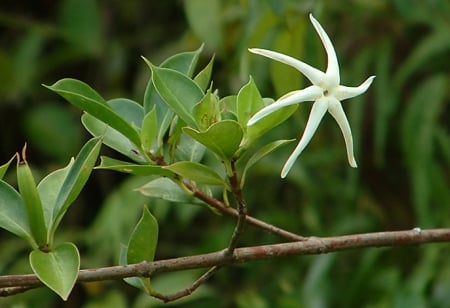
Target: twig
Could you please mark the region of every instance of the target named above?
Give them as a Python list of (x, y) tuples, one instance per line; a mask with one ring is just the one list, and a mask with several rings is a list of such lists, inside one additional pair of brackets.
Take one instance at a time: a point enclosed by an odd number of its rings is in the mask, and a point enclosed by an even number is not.
[[(411, 230), (358, 234), (323, 238), (311, 237), (304, 241), (239, 248), (235, 249), (232, 256), (226, 256), (224, 250), (206, 254), (149, 262), (142, 262), (137, 264), (81, 270), (76, 282), (87, 282), (122, 279), (129, 277), (149, 277), (158, 273), (179, 271), (183, 270), (227, 265), (237, 263), (243, 263), (258, 260), (288, 256), (312, 255), (366, 247), (381, 247), (411, 245), (416, 244), (442, 242), (450, 242), (450, 228), (422, 230), (415, 228)], [(29, 274), (27, 275), (14, 275), (0, 276), (0, 294), (4, 296), (6, 288), (23, 287), (28, 288), (43, 286), (35, 275)]]
[(165, 295), (160, 293), (154, 292), (150, 295), (152, 296), (163, 301), (165, 303), (177, 300), (183, 297), (189, 296), (191, 294), (200, 286), (204, 283), (211, 277), (219, 270), (220, 266), (214, 266), (205, 273), (193, 283), (188, 287), (180, 291), (171, 294)]
[(235, 248), (237, 247), (239, 239), (244, 230), (245, 224), (246, 223), (247, 209), (246, 203), (243, 197), (242, 190), (238, 179), (237, 172), (234, 161), (231, 161), (231, 167), (233, 174), (229, 179), (234, 197), (237, 203), (237, 211), (238, 213), (237, 222), (232, 235), (228, 248), (226, 252), (227, 254), (232, 255)]

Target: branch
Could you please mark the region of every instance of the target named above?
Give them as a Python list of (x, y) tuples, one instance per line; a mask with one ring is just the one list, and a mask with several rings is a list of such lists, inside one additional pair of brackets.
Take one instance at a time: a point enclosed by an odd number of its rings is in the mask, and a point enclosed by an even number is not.
[[(287, 256), (312, 255), (366, 247), (379, 247), (400, 246), (427, 243), (442, 242), (450, 242), (450, 228), (422, 230), (418, 228), (411, 229), (413, 230), (358, 234), (332, 237), (311, 237), (304, 241), (248, 247), (236, 248), (231, 256), (226, 255), (227, 249), (211, 253), (149, 262), (143, 262), (130, 265), (81, 270), (78, 277), (77, 282), (88, 282), (120, 279), (139, 276), (144, 277), (149, 277), (158, 273), (179, 271), (183, 270), (227, 265)], [(0, 277), (0, 296), (8, 296), (6, 289), (17, 290), (42, 286), (42, 284), (34, 274), (26, 275), (9, 275)]]

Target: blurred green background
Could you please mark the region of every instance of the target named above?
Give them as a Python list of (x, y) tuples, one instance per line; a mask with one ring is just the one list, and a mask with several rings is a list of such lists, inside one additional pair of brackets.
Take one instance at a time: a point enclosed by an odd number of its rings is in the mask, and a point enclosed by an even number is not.
[[(0, 7), (0, 160), (4, 163), (27, 142), (29, 160), (37, 177), (62, 166), (79, 150), (88, 137), (79, 120), (80, 112), (43, 87), (65, 77), (77, 78), (89, 84), (106, 98), (127, 97), (141, 102), (150, 71), (139, 56), (143, 55), (156, 64), (172, 54), (197, 49), (204, 41), (203, 63), (215, 53), (214, 84), (222, 97), (234, 93), (253, 76), (263, 95), (276, 98), (289, 91), (308, 85), (299, 73), (288, 67), (248, 53), (248, 47), (270, 48), (291, 55), (324, 70), (326, 65), (325, 52), (308, 18), (310, 11), (320, 22), (334, 43), (340, 63), (342, 84), (355, 86), (372, 74), (378, 77), (365, 95), (343, 102), (355, 137), (355, 150), (359, 168), (354, 170), (347, 165), (343, 138), (334, 120), (326, 116), (310, 144), (285, 181), (279, 178), (279, 172), (294, 145), (287, 146), (266, 158), (250, 172), (245, 191), (250, 214), (291, 231), (307, 236), (326, 236), (400, 229), (450, 227), (450, 107), (450, 5), (448, 0), (358, 0), (337, 1), (289, 0), (188, 0), (182, 1), (2, 0)], [(450, 307), (450, 244), (432, 244), (418, 247), (376, 248), (316, 256), (287, 258), (234, 266), (222, 270), (189, 298), (171, 305), (190, 307)], [(145, 198), (133, 190), (146, 180), (103, 171), (94, 171), (86, 190), (64, 219), (59, 236), (75, 242), (80, 247), (83, 268), (117, 264), (120, 244), (125, 243), (140, 215), (143, 204), (148, 204), (160, 223), (160, 238), (157, 259), (212, 251), (226, 246), (234, 225), (230, 218), (215, 216), (202, 207), (175, 205)], [(67, 302), (62, 302), (55, 294), (43, 288), (0, 300), (0, 307), (153, 307), (161, 304), (120, 282), (78, 284)], [(2, 230), (0, 234), (0, 275), (30, 272), (27, 262), (28, 246)], [(298, 138), (304, 127), (311, 106), (306, 102), (292, 118), (269, 133), (266, 138)], [(166, 292), (185, 287), (199, 275), (199, 270), (157, 276), (152, 280), (156, 290)], [(280, 239), (249, 227), (240, 245), (275, 243)], [(15, 181), (12, 173), (6, 180)]]

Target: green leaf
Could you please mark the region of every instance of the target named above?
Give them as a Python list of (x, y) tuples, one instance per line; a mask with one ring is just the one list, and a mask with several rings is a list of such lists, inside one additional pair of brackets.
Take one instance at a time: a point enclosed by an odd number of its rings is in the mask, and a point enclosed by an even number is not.
[(153, 147), (155, 143), (157, 137), (158, 131), (158, 123), (156, 109), (154, 106), (153, 109), (145, 115), (142, 125), (141, 132), (141, 137), (142, 149), (146, 152), (153, 153)]
[(184, 132), (196, 140), (204, 145), (218, 155), (222, 160), (230, 160), (239, 147), (240, 144), (243, 137), (243, 131), (241, 126), (236, 121), (230, 120), (226, 120), (212, 124), (205, 132), (200, 132), (188, 127), (183, 128)]
[(245, 165), (240, 182), (242, 187), (244, 186), (248, 169), (250, 168), (256, 163), (264, 157), (281, 146), (291, 142), (295, 140), (296, 139), (292, 139), (288, 140), (278, 140), (273, 142), (266, 145), (261, 148), (249, 158)]
[(264, 106), (263, 100), (251, 76), (248, 83), (242, 87), (238, 94), (237, 99), (237, 118), (239, 123), (244, 127), (246, 126), (249, 119), (254, 114)]
[(140, 146), (140, 137), (138, 131), (121, 116), (114, 111), (97, 92), (86, 84), (78, 80), (67, 78), (66, 79), (62, 79), (51, 86), (45, 86), (49, 89), (59, 94), (60, 95), (72, 104), (112, 127), (131, 140), (136, 146)]
[(184, 190), (178, 185), (171, 180), (167, 178), (160, 178), (153, 180), (142, 186), (136, 190), (146, 196), (151, 197), (158, 198), (169, 201), (173, 202), (184, 203), (195, 203), (196, 200), (193, 195)]
[(97, 137), (96, 137), (89, 140), (80, 151), (74, 162), (70, 168), (66, 176), (56, 199), (53, 213), (54, 219), (52, 230), (54, 232), (64, 214), (70, 205), (78, 196), (88, 179), (97, 159), (101, 146), (102, 139)]
[(33, 243), (33, 241), (30, 229), (28, 222), (27, 215), (23, 201), (19, 193), (12, 187), (4, 181), (0, 180), (0, 227), (16, 235)]
[(220, 109), (219, 102), (217, 96), (210, 91), (209, 90), (200, 102), (194, 106), (193, 111), (194, 116), (197, 124), (200, 130), (205, 130), (209, 128), (213, 124), (221, 120)]
[(161, 63), (160, 67), (165, 68), (172, 69), (177, 71), (189, 77), (192, 77), (194, 72), (200, 55), (203, 49), (203, 43), (197, 50), (188, 52), (184, 52), (176, 54), (168, 58)]
[(146, 61), (152, 71), (152, 81), (158, 93), (172, 110), (185, 122), (192, 127), (196, 127), (197, 125), (192, 113), (193, 107), (203, 98), (204, 94), (197, 84), (185, 75), (172, 69), (160, 68), (155, 66), (147, 60)]
[(128, 244), (127, 255), (127, 264), (133, 264), (138, 263), (144, 261), (152, 262), (154, 258), (158, 240), (158, 224), (156, 219), (150, 212), (147, 207), (144, 207), (143, 213), (141, 218), (133, 231)]
[(25, 154), (26, 146), (22, 150), (22, 161), (18, 156), (17, 169), (17, 178), (19, 190), (26, 210), (26, 214), (28, 218), (28, 223), (30, 227), (31, 233), (35, 241), (39, 247), (45, 247), (47, 243), (47, 231), (42, 203), (36, 185), (34, 178), (27, 162)]
[[(298, 108), (298, 104), (287, 106), (278, 110), (263, 118), (256, 123), (250, 126), (245, 126), (247, 127), (247, 131), (245, 139), (243, 143), (245, 147), (248, 147), (255, 141), (268, 131), (273, 128), (280, 124), (290, 117)], [(273, 103), (273, 99), (264, 99), (265, 105)]]
[(89, 114), (83, 114), (81, 118), (82, 123), (85, 128), (89, 131), (89, 133), (96, 137), (103, 137), (103, 143), (109, 147), (137, 162), (142, 163), (146, 163), (147, 161), (144, 156), (140, 153), (140, 149), (127, 138), (116, 130), (108, 126), (108, 125), (92, 116)]
[(44, 284), (60, 296), (64, 300), (66, 301), (77, 279), (80, 266), (80, 257), (77, 247), (71, 243), (64, 243), (59, 245), (53, 250), (49, 252), (45, 252), (38, 250), (34, 250), (30, 253), (29, 260), (33, 271)]
[(14, 159), (15, 157), (16, 159), (16, 155), (14, 155), (8, 162), (0, 166), (0, 180), (3, 179), (3, 178), (9, 167), (11, 163)]
[[(128, 277), (123, 279), (127, 284), (145, 292), (148, 294), (152, 291), (151, 285), (150, 278), (144, 277)], [(128, 265), (127, 259), (128, 249), (125, 245), (121, 245), (120, 250), (119, 261), (119, 265), (124, 266)]]
[(45, 177), (41, 180), (37, 187), (42, 203), (43, 207), (45, 222), (48, 230), (50, 229), (53, 222), (54, 214), (54, 210), (58, 194), (61, 189), (62, 185), (67, 174), (73, 164), (74, 160), (73, 157), (65, 168), (56, 170)]
[(214, 56), (213, 56), (210, 61), (193, 79), (202, 90), (202, 91), (206, 91), (208, 88), (210, 83), (213, 66), (214, 60)]
[(101, 156), (101, 162), (99, 166), (95, 167), (97, 169), (101, 169), (110, 170), (142, 176), (157, 175), (170, 177), (174, 177), (174, 174), (168, 170), (167, 170), (160, 166), (154, 165), (144, 165), (134, 164), (127, 162), (111, 158), (105, 156)]
[(186, 161), (177, 162), (168, 166), (165, 166), (164, 169), (167, 169), (181, 176), (189, 179), (195, 182), (200, 184), (217, 185), (226, 185), (225, 181), (224, 181), (220, 175), (210, 168), (204, 165), (199, 163)]

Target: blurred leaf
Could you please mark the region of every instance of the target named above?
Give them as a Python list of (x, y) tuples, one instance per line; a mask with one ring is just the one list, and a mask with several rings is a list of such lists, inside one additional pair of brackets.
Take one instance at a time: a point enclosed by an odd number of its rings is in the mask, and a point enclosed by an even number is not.
[(0, 166), (0, 180), (2, 180), (9, 167), (11, 163), (16, 157), (16, 155), (14, 155), (8, 162)]
[(97, 137), (96, 137), (89, 140), (83, 147), (75, 159), (74, 163), (71, 165), (59, 191), (55, 202), (53, 215), (54, 219), (52, 230), (53, 233), (55, 230), (68, 208), (78, 196), (81, 191), (84, 187), (96, 162), (101, 146), (102, 139)]
[(60, 95), (72, 104), (88, 113), (112, 127), (128, 138), (137, 146), (140, 147), (140, 136), (136, 129), (121, 116), (114, 111), (96, 91), (86, 84), (78, 80), (66, 78), (60, 80), (51, 86), (45, 86), (49, 89), (59, 94)]
[(4, 181), (0, 180), (0, 227), (22, 238), (27, 240), (31, 243), (35, 242), (32, 238), (30, 228), (28, 222), (27, 215), (23, 201), (19, 193), (12, 187)]
[(198, 127), (192, 114), (192, 110), (195, 104), (196, 104), (202, 99), (204, 95), (202, 91), (195, 82), (190, 79), (185, 75), (177, 71), (170, 69), (156, 67), (146, 60), (152, 71), (152, 81), (158, 93), (175, 113), (185, 122), (192, 127)]
[(200, 162), (204, 156), (206, 149), (204, 145), (193, 139), (185, 134), (181, 134), (177, 142), (176, 147), (175, 158), (171, 161), (183, 161)]
[(43, 252), (39, 250), (33, 250), (30, 254), (29, 258), (32, 269), (39, 279), (41, 281), (48, 287), (60, 296), (63, 300), (67, 300), (77, 279), (80, 266), (80, 257), (77, 247), (71, 243), (64, 243), (59, 245), (53, 250), (49, 252)]
[(26, 110), (26, 112), (23, 123), (26, 134), (32, 144), (41, 151), (53, 158), (58, 159), (58, 161), (63, 162), (80, 148), (83, 142), (78, 123), (65, 106), (50, 104), (46, 104), (36, 106)]
[(173, 177), (174, 175), (173, 173), (167, 170), (160, 166), (154, 165), (143, 165), (135, 164), (119, 160), (104, 156), (101, 156), (101, 162), (99, 166), (95, 167), (97, 169), (113, 170), (119, 172), (128, 173), (141, 176), (158, 175), (162, 176)]
[(17, 164), (17, 179), (19, 191), (23, 201), (26, 211), (26, 215), (28, 218), (28, 223), (30, 227), (31, 233), (35, 241), (39, 248), (47, 246), (47, 236), (48, 230), (45, 223), (44, 212), (41, 200), (33, 175), (26, 159), (26, 146), (23, 147), (22, 153), (22, 157), (20, 158), (18, 153)]
[(218, 155), (222, 160), (230, 160), (235, 152), (237, 151), (241, 142), (243, 135), (243, 130), (237, 121), (227, 120), (226, 120), (212, 124), (205, 132), (200, 132), (188, 127), (183, 128), (184, 132), (199, 142)]
[(222, 16), (221, 1), (219, 0), (210, 0), (206, 1), (200, 0), (183, 1), (186, 15), (191, 28), (195, 34), (199, 37), (200, 41), (205, 42), (206, 45), (215, 50), (219, 50), (223, 47), (222, 28), (222, 21), (220, 17)]
[(225, 182), (215, 171), (208, 167), (202, 164), (194, 162), (184, 161), (182, 162), (177, 162), (168, 166), (165, 166), (164, 169), (167, 169), (181, 176), (189, 179), (195, 182), (200, 184), (217, 185), (226, 186)]
[(96, 54), (100, 53), (102, 46), (102, 39), (101, 18), (97, 0), (62, 0), (59, 14), (60, 20), (60, 28), (68, 41), (79, 50), (88, 54)]

